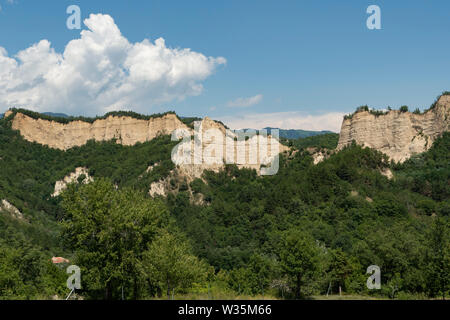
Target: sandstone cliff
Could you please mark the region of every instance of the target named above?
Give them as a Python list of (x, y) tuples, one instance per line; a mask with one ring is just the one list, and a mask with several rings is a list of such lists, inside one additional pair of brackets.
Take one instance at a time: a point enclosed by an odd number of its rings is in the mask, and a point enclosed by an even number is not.
[[(277, 139), (273, 138), (269, 135), (259, 135), (248, 131), (239, 138), (237, 133), (227, 130), (222, 124), (205, 117), (201, 122), (198, 131), (203, 133), (195, 140), (191, 140), (183, 143), (178, 146), (178, 151), (172, 157), (175, 163), (179, 163), (184, 162), (183, 167), (184, 172), (193, 176), (199, 176), (199, 168), (196, 162), (200, 161), (202, 164), (201, 170), (206, 169), (216, 171), (223, 167), (223, 163), (234, 164), (241, 168), (250, 168), (259, 170), (261, 166), (269, 166), (276, 155), (289, 150), (289, 148), (279, 143)], [(182, 154), (187, 151), (188, 157)]]
[[(118, 143), (125, 145), (133, 145), (137, 143), (149, 141), (160, 135), (169, 135), (177, 130), (185, 131), (189, 137), (194, 134), (194, 130), (185, 125), (175, 114), (167, 114), (147, 120), (138, 119), (126, 116), (115, 116), (111, 115), (104, 119), (98, 119), (92, 122), (76, 121), (65, 123), (43, 119), (36, 119), (17, 111), (12, 119), (12, 128), (19, 131), (26, 140), (48, 146), (55, 149), (66, 150), (76, 146), (82, 146), (90, 140), (105, 141), (116, 139)], [(235, 134), (228, 132), (222, 124), (206, 117), (201, 121), (199, 129), (202, 133), (199, 137), (201, 148), (191, 148), (191, 162), (182, 164), (184, 174), (194, 177), (199, 177), (205, 169), (217, 171), (226, 163), (235, 163), (240, 167), (254, 168), (259, 172), (261, 165), (267, 166), (278, 152), (285, 152), (288, 148), (278, 143), (278, 140), (263, 136), (253, 136), (246, 141), (238, 142)], [(222, 137), (218, 139), (217, 134), (212, 134), (210, 129), (214, 129)], [(184, 156), (175, 154), (173, 158), (178, 165), (177, 159)], [(260, 145), (266, 148), (262, 153), (259, 149)], [(12, 111), (7, 111), (5, 118), (11, 115)], [(194, 139), (183, 145), (190, 144), (194, 145)], [(193, 158), (200, 159), (197, 163)]]
[(73, 182), (77, 182), (79, 177), (84, 176), (82, 183), (85, 184), (89, 183), (93, 181), (93, 178), (89, 176), (89, 173), (87, 168), (83, 167), (77, 167), (74, 172), (71, 173), (65, 177), (61, 180), (55, 183), (54, 192), (51, 196), (54, 197), (59, 196), (67, 187), (67, 185)]
[(133, 145), (139, 142), (146, 142), (160, 135), (170, 134), (174, 130), (180, 128), (189, 129), (186, 125), (179, 120), (175, 114), (167, 114), (161, 117), (144, 120), (121, 116), (110, 116), (105, 119), (98, 119), (92, 123), (80, 121), (73, 121), (65, 124), (54, 121), (39, 119), (34, 119), (21, 113), (16, 113), (12, 122), (12, 129), (20, 131), (21, 135), (28, 141), (35, 142), (57, 149), (66, 150), (73, 147), (84, 145), (88, 140), (105, 141), (117, 139), (118, 143), (125, 145)]
[(414, 114), (409, 112), (391, 111), (386, 114), (377, 116), (367, 111), (359, 112), (355, 113), (350, 119), (343, 119), (337, 151), (352, 143), (353, 139), (358, 144), (376, 149), (386, 154), (391, 159), (397, 162), (403, 162), (414, 154), (420, 153), (429, 149), (436, 138), (444, 132), (449, 130), (450, 110), (450, 95), (443, 95), (438, 100), (435, 107), (422, 114)]

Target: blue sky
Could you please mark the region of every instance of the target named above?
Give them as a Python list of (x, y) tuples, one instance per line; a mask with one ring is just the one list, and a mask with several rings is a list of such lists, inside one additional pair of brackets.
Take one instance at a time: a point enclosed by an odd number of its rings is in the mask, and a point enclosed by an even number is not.
[[(114, 104), (112, 108), (123, 103), (139, 112), (150, 113), (174, 110), (181, 116), (207, 116), (224, 121), (234, 127), (262, 127), (268, 125), (293, 128), (338, 130), (341, 114), (352, 112), (357, 106), (365, 104), (375, 108), (398, 107), (406, 103), (411, 108), (427, 108), (439, 93), (450, 88), (450, 43), (447, 39), (450, 33), (450, 1), (366, 1), (362, 0), (348, 1), (285, 1), (246, 0), (209, 1), (205, 0), (185, 1), (102, 1), (68, 1), (0, 0), (0, 44), (7, 52), (2, 55), (20, 62), (16, 54), (46, 39), (53, 48), (56, 54), (62, 54), (70, 41), (80, 38), (80, 30), (69, 30), (66, 26), (66, 8), (74, 3), (80, 7), (82, 20), (87, 19), (91, 13), (109, 15), (123, 36), (131, 44), (140, 43), (146, 38), (152, 43), (161, 36), (165, 41), (163, 48), (169, 50), (190, 48), (194, 52), (213, 59), (198, 66), (206, 71), (199, 73), (185, 72), (175, 90), (166, 83), (158, 82), (151, 88), (149, 83), (127, 92), (135, 97), (127, 100), (109, 93), (105, 106)], [(36, 93), (48, 92), (47, 96), (55, 96), (50, 89), (27, 88), (32, 85), (21, 78), (16, 87), (28, 89), (10, 95), (11, 87), (2, 90), (2, 76), (0, 71), (0, 111), (6, 110), (11, 102), (19, 106), (24, 104), (39, 111), (59, 111), (74, 114), (96, 115), (106, 110), (88, 106), (81, 97), (92, 97), (100, 105), (104, 102), (97, 94), (86, 89), (86, 82), (77, 82), (69, 88), (59, 87), (58, 91), (71, 91), (60, 100), (43, 97), (36, 98)], [(369, 30), (366, 26), (366, 8), (373, 4), (380, 6), (382, 30)], [(76, 99), (77, 108), (68, 108), (68, 99)], [(146, 69), (141, 67), (145, 61), (139, 60), (136, 65), (143, 73)], [(33, 66), (33, 72), (38, 69), (52, 68), (47, 66)], [(29, 82), (38, 83), (42, 77), (38, 75)], [(83, 66), (90, 68), (91, 61), (82, 61)], [(26, 77), (22, 71), (14, 73)], [(8, 81), (4, 72), (3, 81)]]

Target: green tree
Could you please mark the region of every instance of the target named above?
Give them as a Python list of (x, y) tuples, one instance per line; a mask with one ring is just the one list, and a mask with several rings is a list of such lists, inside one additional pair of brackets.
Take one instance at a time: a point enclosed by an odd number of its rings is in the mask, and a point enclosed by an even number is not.
[(314, 239), (310, 235), (299, 230), (293, 229), (294, 230), (287, 231), (284, 237), (280, 253), (281, 267), (284, 273), (286, 273), (294, 284), (295, 290), (295, 298), (301, 298), (302, 294), (301, 289), (304, 284), (306, 279), (314, 278), (316, 272), (318, 267), (319, 249)]
[(17, 258), (17, 250), (11, 249), (4, 247), (0, 247), (0, 295), (1, 299), (24, 298), (24, 294), (25, 286), (21, 277), (15, 261)]
[(162, 232), (150, 245), (148, 249), (144, 254), (143, 263), (143, 268), (151, 281), (157, 282), (159, 287), (166, 290), (168, 299), (170, 299), (170, 294), (178, 290), (184, 290), (190, 288), (195, 283), (205, 281), (208, 274), (208, 269), (207, 264), (200, 260), (191, 253), (191, 249), (187, 242), (178, 239), (167, 232)]
[(428, 248), (426, 256), (426, 280), (427, 290), (430, 296), (434, 297), (440, 295), (444, 299), (446, 294), (450, 289), (450, 275), (449, 271), (450, 261), (450, 242), (449, 238), (450, 232), (449, 222), (441, 218), (436, 218), (428, 235)]
[(399, 110), (402, 112), (408, 112), (409, 109), (408, 106), (404, 105), (402, 106), (401, 106)]
[(345, 285), (347, 278), (351, 275), (354, 270), (353, 266), (349, 258), (345, 252), (340, 248), (330, 251), (330, 261), (328, 269), (328, 274), (332, 285), (336, 284), (340, 288), (346, 290)]
[(259, 293), (264, 294), (271, 281), (276, 274), (276, 262), (268, 257), (260, 254), (254, 254), (250, 257), (249, 266), (249, 270), (252, 276), (253, 280), (253, 293)]
[(92, 297), (97, 298), (102, 295), (107, 299), (119, 298), (124, 290), (128, 298), (136, 299), (142, 296), (141, 288), (143, 275), (141, 266), (142, 254), (159, 230), (168, 225), (168, 213), (162, 203), (153, 200), (140, 193), (130, 189), (116, 190), (111, 182), (105, 179), (97, 179), (93, 183), (78, 186), (72, 185), (63, 193), (62, 205), (66, 213), (63, 220), (63, 235), (67, 243), (75, 252), (75, 263), (80, 266), (83, 279), (83, 290)]

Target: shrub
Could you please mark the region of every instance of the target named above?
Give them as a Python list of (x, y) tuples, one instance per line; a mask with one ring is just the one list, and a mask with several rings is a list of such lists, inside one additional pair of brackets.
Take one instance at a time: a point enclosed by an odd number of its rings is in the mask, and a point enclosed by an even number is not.
[(399, 110), (402, 112), (408, 112), (409, 109), (408, 106), (404, 105), (402, 106), (401, 106)]

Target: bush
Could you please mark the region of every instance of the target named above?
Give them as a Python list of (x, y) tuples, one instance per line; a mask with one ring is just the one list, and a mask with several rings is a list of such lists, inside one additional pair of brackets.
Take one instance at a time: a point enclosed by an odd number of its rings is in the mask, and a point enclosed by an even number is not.
[(408, 112), (409, 109), (408, 106), (404, 105), (402, 106), (401, 106), (399, 110), (401, 111), (399, 112)]

